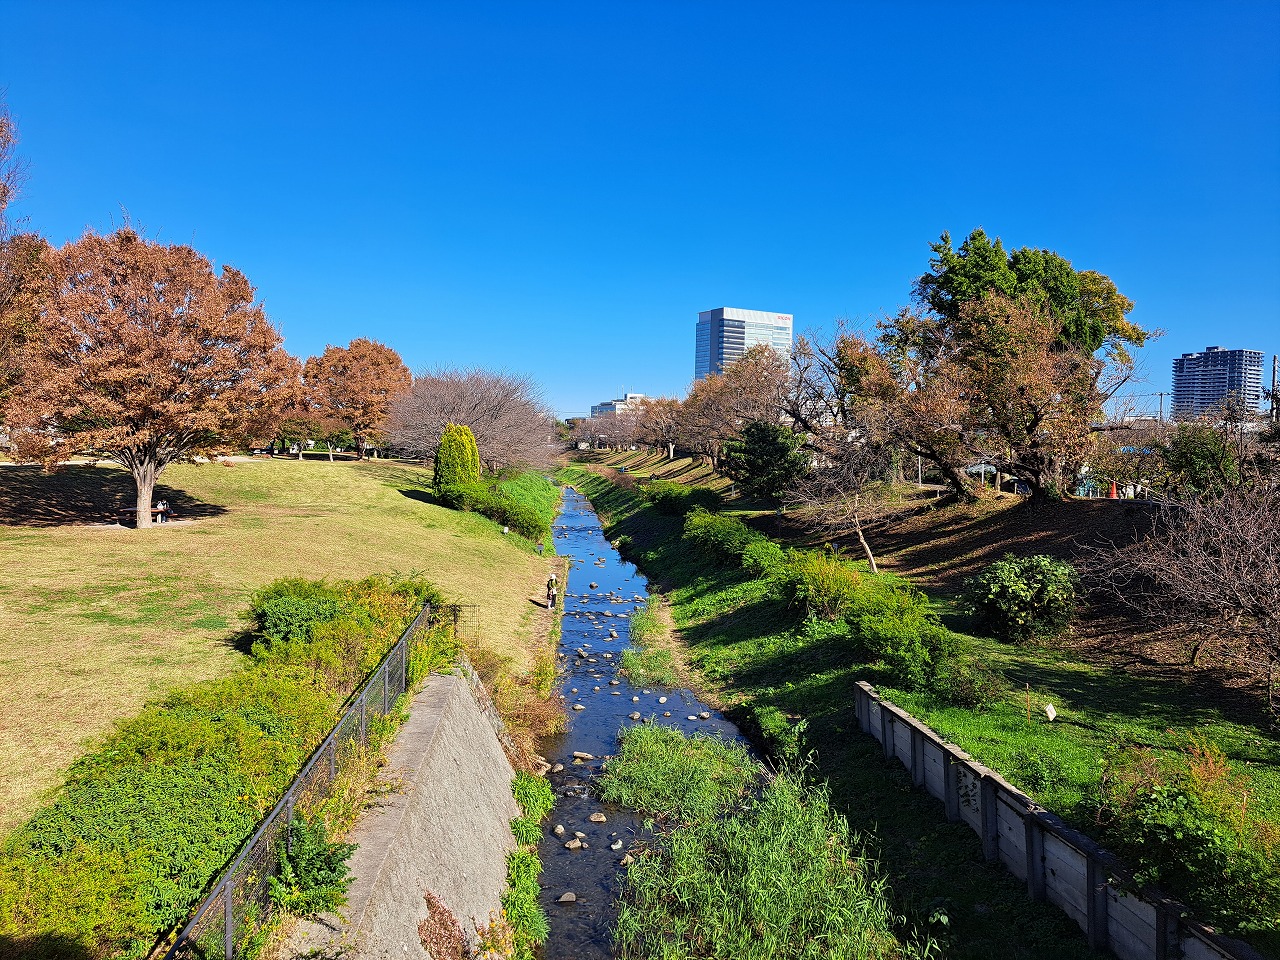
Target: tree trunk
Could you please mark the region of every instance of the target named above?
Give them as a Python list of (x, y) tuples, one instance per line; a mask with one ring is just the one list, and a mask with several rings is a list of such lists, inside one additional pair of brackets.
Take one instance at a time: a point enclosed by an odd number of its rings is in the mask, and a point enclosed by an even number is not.
[(327, 441), (326, 440), (326, 445), (330, 462), (334, 462), (334, 457), (332, 444)]
[(960, 469), (952, 464), (946, 464), (933, 461), (940, 471), (948, 484), (961, 499), (968, 502), (975, 502), (977, 498), (967, 478)]
[(870, 572), (874, 574), (878, 574), (876, 562), (869, 544), (864, 535), (862, 525), (859, 517), (855, 515), (854, 524), (859, 543), (862, 548), (869, 565)]
[(675, 450), (675, 444), (670, 442), (666, 444), (668, 455), (668, 460), (674, 460)]
[(131, 470), (136, 486), (136, 528), (148, 528), (152, 526), (152, 512), (154, 488), (158, 473), (156, 465), (149, 460), (132, 466)]
[(297, 458), (299, 461), (303, 460), (303, 444), (300, 442), (298, 446), (298, 454)]

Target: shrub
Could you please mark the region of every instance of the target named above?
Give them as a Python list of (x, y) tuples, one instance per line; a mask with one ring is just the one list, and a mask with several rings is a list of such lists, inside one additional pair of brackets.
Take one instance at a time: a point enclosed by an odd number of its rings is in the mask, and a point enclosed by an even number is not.
[(447, 424), (442, 432), (435, 460), (433, 484), (437, 489), (450, 485), (473, 483), (480, 479), (480, 462), (475, 438), (470, 428), (464, 425)]
[(841, 618), (852, 606), (863, 583), (864, 575), (850, 564), (831, 554), (817, 551), (794, 551), (787, 561), (785, 575), (790, 598), (793, 602), (803, 605), (807, 616), (831, 620)]
[(957, 655), (941, 665), (929, 686), (929, 690), (945, 702), (977, 711), (984, 710), (1000, 699), (1008, 687), (1003, 677), (987, 668), (970, 657)]
[(526, 539), (535, 540), (548, 536), (558, 500), (556, 488), (542, 477), (526, 473), (518, 479), (488, 483), (480, 481), (448, 484), (438, 488), (437, 496), (447, 507), (478, 513), (507, 527)]
[(671, 515), (682, 516), (697, 508), (712, 512), (719, 510), (724, 502), (721, 494), (712, 488), (686, 485), (671, 481), (651, 481), (641, 489), (645, 500), (654, 506), (659, 512)]
[(251, 599), (250, 612), (257, 632), (269, 642), (309, 640), (315, 625), (331, 621), (343, 613), (342, 597), (324, 583), (292, 578), (282, 578), (257, 591)]
[(1177, 758), (1160, 760), (1149, 749), (1129, 748), (1113, 752), (1104, 766), (1099, 817), (1104, 829), (1102, 839), (1134, 867), (1137, 883), (1158, 885), (1165, 892), (1185, 900), (1203, 921), (1223, 926), (1228, 933), (1280, 932), (1280, 840), (1274, 827), (1248, 810), (1249, 783), (1243, 776), (1233, 773), (1219, 749), (1193, 739), (1188, 749)]
[(741, 563), (746, 549), (752, 543), (768, 539), (736, 518), (711, 513), (697, 506), (686, 515), (683, 530), (683, 539), (723, 563)]
[(747, 544), (742, 555), (742, 567), (757, 578), (769, 578), (780, 574), (786, 569), (786, 556), (782, 548), (771, 540), (762, 537)]
[(1078, 578), (1072, 565), (1043, 555), (1020, 557), (1007, 555), (965, 583), (965, 605), (997, 639), (1016, 644), (1058, 636), (1067, 627), (1074, 613)]
[(275, 905), (296, 916), (307, 917), (322, 913), (335, 911), (346, 904), (346, 892), (353, 880), (348, 865), (348, 860), (357, 847), (353, 844), (330, 842), (325, 822), (321, 818), (309, 823), (296, 813), (287, 828), (289, 840), (287, 847), (281, 849), (279, 874), (268, 878), (269, 896)]
[(536, 854), (526, 849), (517, 849), (507, 855), (508, 885), (501, 898), (503, 912), (512, 929), (516, 950), (515, 955), (518, 960), (532, 960), (536, 946), (545, 942), (549, 934), (549, 924), (545, 913), (539, 903), (540, 886), (538, 880), (542, 866)]

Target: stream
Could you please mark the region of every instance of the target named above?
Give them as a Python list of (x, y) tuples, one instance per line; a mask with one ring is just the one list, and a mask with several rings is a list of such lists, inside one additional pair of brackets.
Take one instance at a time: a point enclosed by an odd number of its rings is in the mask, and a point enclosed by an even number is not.
[[(619, 732), (630, 724), (649, 721), (740, 740), (738, 728), (686, 690), (635, 686), (620, 673), (622, 653), (630, 647), (629, 616), (647, 600), (647, 580), (605, 539), (600, 521), (587, 498), (571, 487), (567, 489), (553, 531), (557, 553), (570, 559), (564, 591), (560, 658), (561, 694), (569, 711), (566, 731), (545, 745), (556, 806), (544, 822), (544, 834), (537, 850), (543, 865), (541, 902), (550, 920), (550, 935), (542, 955), (548, 960), (588, 960), (611, 957), (623, 857), (645, 830), (643, 815), (597, 800), (590, 789), (606, 758), (616, 750)], [(578, 849), (565, 847), (576, 838), (583, 843)], [(577, 899), (560, 900), (568, 892)]]

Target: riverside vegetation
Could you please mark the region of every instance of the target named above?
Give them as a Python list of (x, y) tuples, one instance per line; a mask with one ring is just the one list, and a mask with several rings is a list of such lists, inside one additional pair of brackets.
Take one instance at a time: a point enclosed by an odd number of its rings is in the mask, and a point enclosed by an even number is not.
[[(961, 857), (981, 858), (977, 845), (951, 831), (928, 801), (911, 818), (889, 803), (909, 789), (854, 732), (849, 686), (862, 678), (1045, 804), (1130, 859), (1139, 876), (1188, 901), (1199, 917), (1274, 953), (1280, 907), (1275, 856), (1278, 755), (1274, 738), (1187, 685), (1096, 670), (1050, 648), (957, 635), (910, 603), (911, 593), (825, 551), (784, 551), (728, 517), (682, 519), (658, 509), (642, 485), (629, 490), (580, 469), (570, 475), (611, 519), (610, 535), (628, 538), (639, 565), (660, 582), (697, 674), (762, 735), (776, 753), (816, 750), (817, 770), (831, 781), (834, 802), (857, 824), (876, 827), (898, 901), (921, 912), (945, 911), (951, 956), (1028, 955), (1038, 940), (1042, 955), (1084, 956), (1075, 928), (1025, 900), (1021, 888), (976, 865), (960, 884)], [(1048, 635), (1061, 627), (1061, 609), (1051, 599), (1067, 591), (1068, 574), (1036, 560), (1024, 579), (1000, 568), (980, 582), (1008, 599), (1023, 593), (1042, 619), (1031, 632), (1013, 623), (1009, 636)], [(893, 594), (893, 616), (857, 614), (867, 595)], [(953, 604), (926, 601), (926, 608), (958, 621)], [(1052, 700), (1059, 718), (1051, 723), (1040, 708)], [(919, 643), (901, 628), (915, 618)], [(996, 915), (1011, 928), (1001, 932), (986, 919)], [(742, 552), (739, 566), (717, 544)], [(707, 569), (718, 549), (721, 567)], [(703, 528), (725, 531), (708, 539)]]
[[(124, 723), (100, 748), (79, 759), (52, 803), (6, 839), (0, 861), (0, 955), (57, 958), (73, 948), (87, 956), (140, 957), (191, 912), (210, 880), (248, 837), (337, 719), (341, 707), (425, 602), (439, 602), (440, 592), (422, 578), (371, 577), (357, 582), (276, 581), (253, 596), (250, 613), (254, 626), (251, 665), (231, 676), (178, 690)], [(356, 750), (331, 796), (300, 813), (292, 828), (300, 839), (294, 857), (270, 889), (275, 905), (301, 914), (341, 904), (349, 847), (328, 841), (354, 823), (378, 753), (404, 717), (404, 698), (388, 716), (371, 718), (368, 752)], [(447, 624), (418, 635), (407, 666), (411, 685), (457, 657), (458, 648)], [(261, 946), (261, 937), (250, 937), (249, 952)]]
[(633, 960), (695, 956), (728, 960), (784, 960), (788, 958), (906, 958), (933, 956), (933, 944), (899, 940), (894, 930), (904, 922), (892, 912), (877, 865), (862, 852), (860, 838), (830, 806), (826, 789), (814, 787), (790, 769), (765, 779), (743, 746), (704, 735), (688, 736), (670, 727), (641, 725), (625, 730), (617, 755), (608, 761), (598, 788), (603, 799), (651, 814), (662, 826), (651, 840), (632, 851), (634, 859), (625, 873), (617, 931), (618, 955)]

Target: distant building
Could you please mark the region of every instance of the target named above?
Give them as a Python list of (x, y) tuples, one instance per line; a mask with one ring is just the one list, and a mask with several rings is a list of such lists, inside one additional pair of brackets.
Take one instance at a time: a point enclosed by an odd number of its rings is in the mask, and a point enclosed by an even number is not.
[(1256, 411), (1261, 403), (1263, 355), (1261, 351), (1242, 349), (1228, 350), (1218, 346), (1209, 346), (1201, 353), (1186, 353), (1173, 360), (1173, 381), (1172, 412), (1174, 419), (1192, 419), (1218, 407), (1229, 398), (1237, 398), (1250, 410)]
[(623, 397), (602, 402), (591, 407), (591, 418), (614, 416), (619, 412), (636, 407), (642, 401), (647, 399), (646, 395), (639, 393), (625, 393)]
[(760, 344), (769, 345), (785, 356), (789, 356), (792, 345), (793, 315), (723, 307), (698, 313), (695, 347), (695, 378), (700, 379), (712, 373), (722, 373), (725, 367), (741, 357), (750, 347)]

